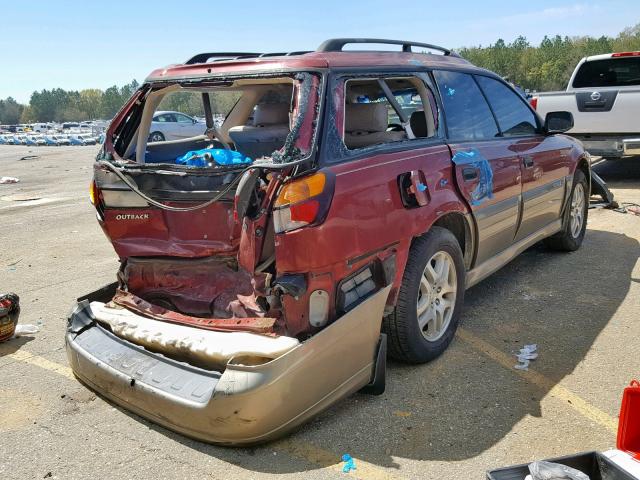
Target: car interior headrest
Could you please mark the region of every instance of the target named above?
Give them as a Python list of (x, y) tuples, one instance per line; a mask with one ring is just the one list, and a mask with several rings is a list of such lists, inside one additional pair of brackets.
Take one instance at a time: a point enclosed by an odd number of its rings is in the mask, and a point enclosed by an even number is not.
[(283, 124), (289, 124), (289, 104), (283, 103), (278, 103), (276, 104), (261, 104), (257, 105), (254, 114), (254, 126), (261, 126)]
[(388, 124), (388, 112), (386, 103), (358, 103), (354, 104), (346, 104), (345, 109), (345, 132), (355, 132), (359, 131), (366, 132), (382, 132), (386, 131)]

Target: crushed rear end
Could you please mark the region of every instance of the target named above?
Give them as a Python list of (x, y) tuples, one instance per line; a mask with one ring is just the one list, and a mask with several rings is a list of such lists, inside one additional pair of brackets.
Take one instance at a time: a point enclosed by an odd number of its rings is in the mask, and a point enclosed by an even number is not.
[[(329, 171), (317, 170), (314, 158), (324, 92), (323, 71), (252, 75), (238, 74), (198, 79), (146, 83), (114, 119), (94, 168), (91, 196), (100, 226), (118, 254), (121, 265), (115, 283), (80, 299), (69, 317), (66, 343), (69, 362), (78, 379), (102, 395), (129, 410), (190, 437), (219, 444), (238, 445), (262, 442), (287, 432), (341, 398), (365, 387), (374, 394), (384, 391), (385, 338), (379, 332), (393, 274), (376, 264), (369, 269), (349, 273), (353, 278), (333, 278), (324, 264), (310, 271), (285, 271), (278, 262), (287, 256), (315, 255), (311, 244), (302, 251), (283, 251), (287, 234), (322, 223), (330, 206), (334, 179)], [(207, 125), (214, 126), (210, 97), (220, 92), (237, 92), (240, 98), (215, 131), (215, 139), (198, 137), (152, 144), (148, 140), (153, 114), (169, 92), (201, 94)], [(223, 164), (203, 155), (204, 166), (186, 166), (170, 160), (213, 141), (203, 151), (223, 157), (217, 150), (243, 147), (255, 157), (250, 164)], [(280, 107), (261, 107), (261, 99), (280, 99), (290, 94), (287, 125), (270, 124)], [(339, 284), (350, 298), (348, 307), (338, 307)], [(274, 152), (266, 152), (279, 142), (283, 143)], [(266, 125), (255, 125), (259, 116)]]
[(75, 374), (82, 382), (108, 399), (131, 411), (184, 435), (207, 442), (229, 445), (243, 445), (263, 442), (285, 434), (342, 398), (369, 385), (373, 388), (380, 388), (385, 351), (384, 344), (379, 345), (380, 318), (390, 286), (385, 288), (366, 300), (353, 310), (311, 338), (298, 344), (278, 357), (257, 365), (245, 364), (242, 357), (232, 358), (224, 367), (217, 370), (205, 369), (155, 353), (115, 335), (96, 320), (90, 303), (108, 300), (114, 292), (115, 284), (79, 302), (70, 315), (66, 340), (69, 363)]

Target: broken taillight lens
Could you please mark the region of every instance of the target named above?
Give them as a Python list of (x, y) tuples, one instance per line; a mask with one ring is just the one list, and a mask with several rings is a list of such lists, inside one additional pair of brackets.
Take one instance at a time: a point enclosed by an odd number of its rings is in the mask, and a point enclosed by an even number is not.
[(282, 188), (275, 202), (273, 215), (275, 232), (280, 233), (289, 231), (323, 221), (329, 208), (333, 191), (333, 177), (323, 171), (286, 183)]

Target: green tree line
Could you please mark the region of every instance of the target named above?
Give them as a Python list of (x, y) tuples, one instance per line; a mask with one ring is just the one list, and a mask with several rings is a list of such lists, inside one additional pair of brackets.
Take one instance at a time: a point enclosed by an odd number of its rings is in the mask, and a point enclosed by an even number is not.
[(476, 65), (493, 71), (526, 89), (541, 91), (565, 89), (573, 71), (580, 59), (587, 56), (615, 52), (640, 51), (640, 24), (625, 30), (615, 37), (602, 36), (598, 38), (590, 37), (545, 36), (539, 46), (531, 45), (523, 35), (508, 43), (501, 39), (487, 47), (471, 47), (459, 49), (458, 54)]
[(132, 82), (121, 87), (113, 86), (105, 90), (95, 89), (87, 89), (79, 91), (69, 91), (59, 88), (41, 90), (33, 92), (27, 105), (20, 104), (10, 97), (0, 101), (0, 124), (12, 124), (38, 122), (49, 122), (80, 121), (112, 118), (139, 86), (138, 81), (134, 80)]

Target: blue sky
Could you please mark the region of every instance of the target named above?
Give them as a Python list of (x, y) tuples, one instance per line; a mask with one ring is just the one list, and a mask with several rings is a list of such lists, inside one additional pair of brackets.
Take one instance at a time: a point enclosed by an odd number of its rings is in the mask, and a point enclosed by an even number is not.
[(141, 82), (153, 68), (184, 61), (198, 51), (272, 51), (314, 49), (323, 39), (339, 36), (362, 36), (405, 39), (438, 44), (452, 48), (491, 43), (500, 38), (510, 41), (521, 34), (538, 43), (544, 35), (615, 35), (624, 28), (640, 22), (640, 0), (629, 0), (508, 2), (495, 0), (385, 1), (375, 0), (359, 1), (339, 0), (305, 1), (276, 0), (210, 1), (197, 0), (140, 2), (135, 0), (79, 1), (55, 1), (32, 0), (7, 2), (0, 10), (0, 50), (3, 59), (0, 80), (0, 98), (11, 96), (25, 103), (33, 90), (58, 87), (67, 89), (106, 88), (114, 84), (122, 85), (135, 78)]

